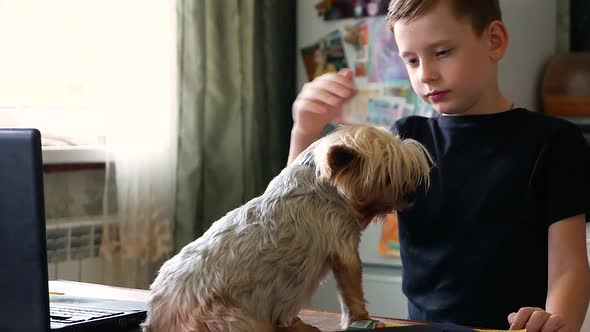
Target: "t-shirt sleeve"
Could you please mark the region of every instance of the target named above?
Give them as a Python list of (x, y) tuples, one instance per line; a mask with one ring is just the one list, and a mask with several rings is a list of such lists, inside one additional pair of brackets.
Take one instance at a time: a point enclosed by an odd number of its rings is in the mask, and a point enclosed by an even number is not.
[(398, 135), (403, 138), (408, 138), (412, 129), (413, 125), (413, 121), (414, 122), (412, 117), (404, 117), (395, 121), (395, 122), (390, 129), (390, 132), (394, 135)]
[(545, 199), (543, 203), (545, 220), (548, 226), (556, 222), (582, 213), (586, 213), (586, 221), (590, 221), (590, 148), (578, 127), (572, 125), (560, 129), (549, 143), (545, 152), (545, 162), (542, 182)]
[(400, 135), (400, 130), (399, 128), (400, 124), (400, 120), (398, 120), (391, 126), (390, 131), (393, 135)]

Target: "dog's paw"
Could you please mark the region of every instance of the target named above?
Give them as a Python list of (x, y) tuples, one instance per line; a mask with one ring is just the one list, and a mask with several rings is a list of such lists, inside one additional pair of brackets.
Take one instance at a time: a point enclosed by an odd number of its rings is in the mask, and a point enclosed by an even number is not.
[(354, 322), (366, 320), (371, 320), (370, 315), (366, 312), (355, 315), (342, 314), (341, 319), (341, 323), (340, 325), (342, 329), (346, 329)]

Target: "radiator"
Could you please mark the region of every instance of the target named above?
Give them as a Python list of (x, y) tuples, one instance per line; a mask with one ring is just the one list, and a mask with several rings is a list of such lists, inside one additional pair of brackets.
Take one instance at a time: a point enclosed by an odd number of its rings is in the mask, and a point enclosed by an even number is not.
[(100, 218), (82, 220), (78, 219), (48, 220), (46, 228), (48, 268), (48, 275), (50, 280), (61, 279), (85, 282), (100, 283), (104, 283), (108, 284), (113, 267), (111, 263), (105, 261), (100, 255), (100, 248), (105, 220)]
[(113, 241), (118, 241), (117, 223), (112, 220), (106, 220), (97, 216), (95, 219), (77, 220), (68, 219), (60, 220), (48, 220), (46, 229), (48, 267), (48, 276), (50, 281), (59, 279), (102, 284), (115, 286), (147, 289), (157, 274), (157, 270), (164, 260), (147, 263), (138, 258), (124, 258), (119, 254), (112, 254), (108, 260), (102, 256), (100, 250), (104, 226), (108, 224)]

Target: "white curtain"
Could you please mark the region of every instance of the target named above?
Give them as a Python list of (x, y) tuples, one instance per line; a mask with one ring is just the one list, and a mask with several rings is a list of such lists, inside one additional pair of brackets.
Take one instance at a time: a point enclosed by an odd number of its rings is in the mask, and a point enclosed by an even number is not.
[(105, 282), (116, 285), (131, 287), (146, 288), (155, 276), (155, 271), (172, 250), (172, 224), (175, 193), (177, 146), (176, 55), (176, 26), (174, 1), (127, 1), (116, 1), (118, 11), (104, 13), (103, 33), (114, 37), (106, 42), (112, 52), (99, 61), (111, 65), (112, 70), (106, 71), (101, 79), (100, 94), (97, 104), (105, 110), (107, 155), (107, 179), (105, 187), (104, 213), (106, 218), (114, 222), (105, 226), (101, 251), (106, 261), (113, 264), (110, 276)]

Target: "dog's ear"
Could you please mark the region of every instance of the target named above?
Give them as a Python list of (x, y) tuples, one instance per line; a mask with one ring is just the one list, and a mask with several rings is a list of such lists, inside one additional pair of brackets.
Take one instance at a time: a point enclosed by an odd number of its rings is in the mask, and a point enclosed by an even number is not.
[(351, 168), (354, 165), (358, 163), (360, 157), (358, 153), (353, 149), (347, 146), (341, 145), (334, 145), (329, 148), (327, 158), (327, 162), (329, 167), (332, 174), (336, 174), (345, 169)]

